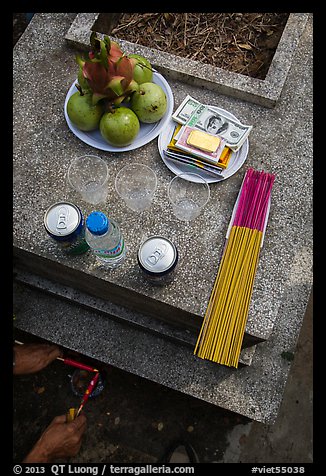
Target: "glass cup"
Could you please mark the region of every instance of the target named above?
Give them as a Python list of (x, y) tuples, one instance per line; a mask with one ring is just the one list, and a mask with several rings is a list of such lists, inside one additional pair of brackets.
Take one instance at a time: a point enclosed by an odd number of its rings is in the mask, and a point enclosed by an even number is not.
[(185, 221), (190, 221), (198, 217), (206, 204), (207, 204), (210, 197), (210, 191), (208, 183), (200, 175), (192, 173), (182, 173), (175, 176), (170, 182), (168, 186), (168, 195), (170, 203), (171, 203), (174, 215), (180, 220)]
[(125, 166), (117, 173), (115, 181), (115, 188), (118, 194), (124, 201), (127, 207), (136, 212), (141, 212), (151, 207), (152, 200), (157, 187), (157, 178), (155, 172), (149, 167), (143, 164), (133, 162)]
[(105, 202), (108, 191), (108, 184), (109, 172), (107, 164), (104, 160), (97, 156), (93, 155), (87, 155), (78, 157), (72, 161), (68, 169), (67, 176), (67, 180), (72, 189), (80, 195), (83, 200), (94, 205), (95, 205), (101, 202)]

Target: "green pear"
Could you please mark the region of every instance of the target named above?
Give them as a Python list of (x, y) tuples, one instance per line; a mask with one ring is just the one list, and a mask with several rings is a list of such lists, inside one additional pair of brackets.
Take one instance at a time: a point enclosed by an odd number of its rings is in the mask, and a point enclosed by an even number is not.
[(70, 120), (77, 128), (83, 131), (93, 131), (99, 127), (99, 123), (103, 113), (102, 105), (99, 102), (95, 105), (92, 104), (92, 94), (82, 94), (78, 91), (71, 96), (68, 101), (67, 106), (67, 113)]
[(167, 98), (165, 93), (162, 88), (158, 84), (150, 82), (140, 84), (139, 91), (134, 92), (131, 98), (131, 108), (136, 114), (141, 122), (146, 123), (153, 123), (159, 121), (164, 115), (167, 109)]
[(131, 144), (138, 134), (140, 129), (140, 124), (137, 115), (129, 108), (121, 106), (109, 112), (104, 113), (100, 122), (100, 131), (102, 136), (108, 143), (117, 147), (122, 147)]
[(133, 58), (137, 60), (137, 62), (134, 68), (133, 79), (139, 84), (141, 84), (147, 82), (151, 82), (153, 77), (153, 73), (151, 63), (144, 57), (140, 55), (136, 54), (131, 54), (130, 53), (129, 58)]

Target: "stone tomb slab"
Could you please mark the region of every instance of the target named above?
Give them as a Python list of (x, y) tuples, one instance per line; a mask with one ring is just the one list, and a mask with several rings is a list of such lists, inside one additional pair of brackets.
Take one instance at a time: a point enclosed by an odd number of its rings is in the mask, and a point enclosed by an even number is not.
[[(77, 74), (78, 68), (75, 62), (75, 49), (68, 45), (65, 36), (75, 17), (73, 14), (36, 14), (14, 49), (14, 130), (13, 223), (14, 251), (17, 265), (50, 279), (117, 304), (121, 304), (184, 328), (199, 330), (216, 276), (233, 207), (246, 170), (250, 167), (276, 173), (276, 180), (272, 196), (272, 203), (264, 245), (261, 252), (245, 335), (245, 346), (270, 338), (278, 314), (278, 310), (289, 287), (298, 282), (303, 289), (301, 300), (305, 301), (312, 282), (311, 267), (311, 206), (312, 188), (311, 81), (309, 43), (309, 26), (299, 49), (279, 106), (269, 109), (206, 89), (171, 79), (169, 83), (177, 106), (188, 93), (203, 103), (217, 105), (231, 112), (243, 122), (254, 126), (250, 136), (248, 157), (242, 168), (229, 179), (210, 185), (211, 197), (201, 216), (189, 225), (175, 219), (167, 200), (167, 185), (174, 175), (164, 164), (159, 153), (156, 138), (141, 148), (122, 153), (107, 152), (95, 149), (82, 142), (69, 130), (63, 114), (63, 106), (67, 93)], [(62, 200), (74, 200), (66, 186), (65, 176), (71, 160), (86, 153), (95, 153), (108, 161), (110, 175), (107, 202), (100, 208), (119, 221), (128, 247), (128, 256), (124, 265), (112, 272), (98, 266), (94, 257), (89, 253), (79, 257), (67, 258), (45, 232), (43, 224), (44, 211), (53, 203)], [(142, 275), (137, 263), (136, 255), (141, 240), (148, 235), (163, 235), (173, 240), (179, 249), (180, 259), (174, 281), (163, 287), (152, 286)], [(118, 198), (114, 189), (114, 179), (121, 167), (130, 162), (141, 162), (153, 168), (158, 178), (158, 187), (152, 207), (148, 212), (137, 215), (128, 210)], [(83, 201), (77, 202), (85, 216), (95, 208)], [(297, 162), (294, 157), (305, 157), (304, 161)]]

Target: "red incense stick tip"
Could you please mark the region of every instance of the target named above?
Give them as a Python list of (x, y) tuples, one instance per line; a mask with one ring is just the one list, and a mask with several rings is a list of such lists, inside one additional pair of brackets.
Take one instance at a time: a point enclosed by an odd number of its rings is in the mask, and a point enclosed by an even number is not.
[(77, 417), (79, 415), (82, 409), (87, 401), (93, 390), (96, 385), (99, 378), (99, 372), (97, 372), (95, 376), (92, 379), (85, 392), (83, 397), (79, 408), (77, 413)]

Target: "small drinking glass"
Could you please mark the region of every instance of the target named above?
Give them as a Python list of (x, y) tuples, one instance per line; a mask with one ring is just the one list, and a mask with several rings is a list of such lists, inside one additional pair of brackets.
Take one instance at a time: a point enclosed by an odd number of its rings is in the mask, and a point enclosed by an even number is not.
[(207, 204), (210, 197), (210, 191), (209, 186), (205, 179), (199, 175), (194, 173), (182, 173), (175, 176), (170, 182), (168, 186), (168, 195), (170, 203), (171, 203), (174, 215), (180, 220), (188, 222), (198, 217), (206, 204)]
[(72, 160), (67, 173), (67, 180), (72, 189), (80, 195), (83, 200), (91, 204), (95, 205), (102, 202), (105, 202), (108, 191), (108, 184), (109, 172), (107, 164), (104, 160), (97, 156), (93, 155), (85, 155)]
[(143, 164), (133, 162), (125, 166), (117, 173), (115, 181), (115, 188), (118, 194), (124, 201), (127, 207), (136, 212), (141, 212), (150, 208), (155, 191), (157, 187), (157, 178), (155, 172), (149, 167)]

